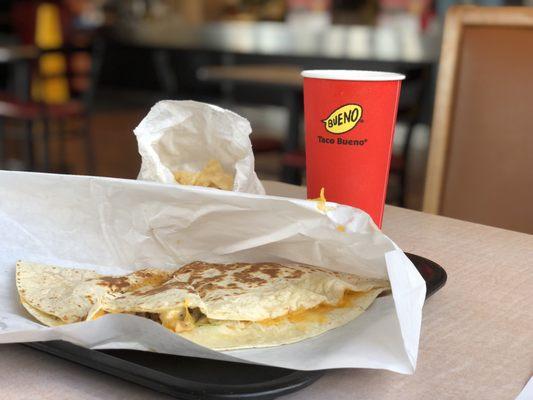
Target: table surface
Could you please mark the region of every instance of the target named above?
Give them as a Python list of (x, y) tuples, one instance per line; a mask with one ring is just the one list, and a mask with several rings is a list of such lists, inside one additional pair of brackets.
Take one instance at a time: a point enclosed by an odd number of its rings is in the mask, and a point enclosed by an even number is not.
[[(428, 301), (424, 308), (418, 365), (415, 374), (411, 376), (369, 369), (331, 371), (313, 385), (284, 399), (288, 400), (333, 398), (337, 400), (359, 399), (461, 399), (465, 398), (490, 399), (514, 399), (526, 384), (533, 370), (533, 264), (533, 235), (524, 234), (394, 207), (386, 206), (383, 229), (402, 249), (434, 260), (447, 270), (448, 281), (445, 287)], [(20, 345), (0, 345), (0, 399), (61, 399), (65, 398), (86, 399), (170, 399), (170, 397)], [(305, 197), (305, 189), (285, 184), (266, 182), (267, 193), (295, 197)]]
[(39, 49), (37, 47), (29, 45), (0, 45), (0, 63), (8, 63), (20, 61), (25, 61), (32, 60), (38, 57), (39, 53)]
[(260, 65), (236, 65), (203, 67), (198, 70), (198, 75), (199, 79), (207, 81), (225, 81), (237, 83), (248, 83), (256, 85), (274, 85), (287, 87), (295, 89), (302, 89), (303, 80), (301, 73), (302, 69), (300, 67), (287, 65), (268, 65), (262, 64)]

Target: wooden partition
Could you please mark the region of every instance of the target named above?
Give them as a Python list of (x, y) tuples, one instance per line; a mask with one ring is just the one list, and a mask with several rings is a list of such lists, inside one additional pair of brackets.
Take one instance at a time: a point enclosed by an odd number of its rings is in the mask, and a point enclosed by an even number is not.
[(490, 7), (458, 6), (450, 9), (446, 21), (439, 70), (424, 199), (424, 211), (504, 228), (533, 233), (533, 8), (519, 7)]

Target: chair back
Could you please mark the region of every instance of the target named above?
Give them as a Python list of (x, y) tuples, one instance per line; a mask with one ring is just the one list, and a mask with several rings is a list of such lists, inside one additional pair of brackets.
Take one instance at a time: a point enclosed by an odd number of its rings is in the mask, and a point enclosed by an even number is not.
[(525, 7), (491, 7), (457, 6), (451, 8), (446, 17), (437, 84), (423, 207), (424, 211), (503, 228), (533, 233), (533, 9)]

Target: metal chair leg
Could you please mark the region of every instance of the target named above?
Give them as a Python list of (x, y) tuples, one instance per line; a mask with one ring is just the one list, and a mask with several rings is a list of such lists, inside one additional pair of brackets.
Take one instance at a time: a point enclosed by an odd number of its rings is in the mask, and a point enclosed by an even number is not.
[(26, 144), (25, 161), (27, 170), (32, 171), (35, 169), (34, 149), (33, 132), (33, 120), (26, 120), (24, 124), (25, 124)]
[(84, 121), (85, 122), (82, 131), (83, 137), (84, 139), (86, 159), (87, 171), (89, 175), (95, 175), (96, 172), (95, 167), (95, 159), (93, 145), (91, 135), (90, 117), (86, 117)]
[(173, 69), (171, 65), (170, 52), (163, 49), (153, 50), (152, 56), (156, 72), (156, 75), (159, 79), (162, 87), (168, 97), (173, 98), (176, 96), (178, 89), (178, 83)]
[(67, 131), (65, 125), (67, 121), (63, 120), (58, 120), (58, 127), (59, 149), (59, 173), (68, 173), (68, 167), (66, 157), (66, 145)]
[(4, 123), (4, 119), (0, 117), (0, 169), (4, 169), (6, 165), (5, 166), (6, 162), (5, 156), (6, 158), (5, 151), (5, 138)]
[(46, 118), (42, 119), (43, 127), (43, 146), (42, 150), (43, 168), (43, 172), (50, 172), (50, 121)]
[[(300, 122), (303, 106), (303, 101), (301, 91), (297, 90), (292, 90), (287, 93), (285, 100), (285, 102), (289, 115), (288, 127), (285, 139), (284, 150), (286, 152), (290, 152), (295, 150), (299, 147), (300, 135)], [(302, 171), (296, 168), (287, 166), (282, 167), (281, 181), (292, 184), (301, 185), (302, 177)]]
[(406, 205), (406, 171), (404, 166), (404, 169), (400, 172), (399, 177), (399, 184), (400, 188), (399, 189), (398, 202), (398, 206), (401, 207), (405, 207)]
[(399, 207), (406, 207), (406, 197), (407, 189), (406, 191), (407, 181), (407, 172), (411, 142), (413, 134), (414, 126), (414, 121), (408, 124), (406, 136), (402, 151), (403, 167), (399, 175), (400, 184), (399, 199)]

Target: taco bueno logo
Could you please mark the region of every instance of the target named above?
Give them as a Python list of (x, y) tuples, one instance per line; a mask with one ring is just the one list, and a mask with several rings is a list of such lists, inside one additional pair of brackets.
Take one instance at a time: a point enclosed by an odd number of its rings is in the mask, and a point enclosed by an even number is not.
[(327, 131), (332, 134), (343, 134), (354, 128), (360, 120), (362, 116), (362, 107), (357, 104), (348, 104), (340, 107), (333, 111), (326, 119), (322, 120)]

